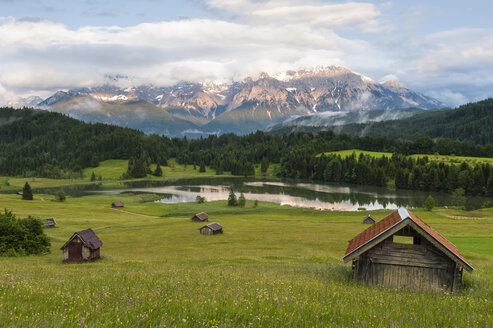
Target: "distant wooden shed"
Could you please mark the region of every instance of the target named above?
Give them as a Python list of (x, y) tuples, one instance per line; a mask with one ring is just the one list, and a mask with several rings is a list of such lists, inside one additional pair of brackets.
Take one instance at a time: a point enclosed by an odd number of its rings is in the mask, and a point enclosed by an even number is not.
[(23, 195), (23, 191), (18, 191), (17, 190), (16, 195), (21, 195), (22, 196)]
[(375, 224), (377, 220), (371, 215), (369, 215), (365, 217), (362, 222), (364, 224)]
[(214, 222), (200, 228), (200, 234), (208, 235), (212, 235), (216, 234), (223, 233), (223, 226), (215, 222)]
[(388, 287), (401, 287), (424, 290), (434, 290), (455, 291), (461, 289), (463, 269), (471, 273), (474, 269), (461, 254), (454, 245), (416, 216), (404, 208), (400, 208), (360, 233), (350, 240), (345, 254), (343, 258), (344, 262), (353, 261), (353, 274), (355, 280)]
[(122, 208), (124, 207), (124, 203), (122, 202), (114, 202), (110, 205), (114, 208)]
[(63, 261), (71, 263), (78, 263), (86, 261), (91, 261), (100, 258), (100, 249), (104, 243), (100, 240), (91, 228), (89, 228), (84, 230), (76, 232), (71, 237), (61, 248), (63, 252)]
[(200, 222), (204, 222), (209, 220), (209, 216), (205, 212), (201, 212), (194, 215), (191, 219), (193, 221)]
[(50, 218), (46, 218), (44, 219), (45, 227), (46, 228), (54, 228), (56, 225), (56, 220), (52, 217)]

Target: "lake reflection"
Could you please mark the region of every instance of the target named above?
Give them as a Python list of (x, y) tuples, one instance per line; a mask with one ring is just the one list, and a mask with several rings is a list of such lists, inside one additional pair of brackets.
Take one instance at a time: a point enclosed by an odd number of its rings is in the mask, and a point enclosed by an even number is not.
[[(247, 200), (254, 200), (274, 202), (283, 205), (345, 211), (352, 211), (360, 209), (370, 210), (383, 209), (395, 209), (402, 206), (407, 207), (422, 207), (427, 196), (431, 194), (435, 199), (437, 206), (450, 205), (450, 195), (446, 194), (400, 190), (396, 191), (385, 188), (362, 186), (331, 184), (320, 184), (305, 182), (277, 181), (261, 181), (253, 179), (227, 179), (213, 178), (211, 179), (193, 179), (170, 182), (160, 186), (155, 184), (146, 186), (141, 183), (137, 186), (129, 184), (124, 189), (105, 191), (105, 193), (142, 192), (159, 194), (164, 197), (156, 202), (167, 203), (194, 202), (197, 196), (203, 196), (208, 201), (227, 200), (230, 188), (234, 190), (237, 196), (243, 192)], [(480, 205), (485, 200), (477, 197), (475, 201)]]

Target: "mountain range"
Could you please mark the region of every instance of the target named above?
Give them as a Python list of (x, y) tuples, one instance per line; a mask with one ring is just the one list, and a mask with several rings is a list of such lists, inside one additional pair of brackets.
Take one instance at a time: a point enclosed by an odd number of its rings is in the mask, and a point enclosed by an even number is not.
[[(199, 134), (232, 132), (241, 134), (264, 129), (295, 117), (316, 117), (322, 113), (337, 113), (360, 112), (374, 110), (385, 110), (389, 111), (400, 108), (413, 108), (428, 109), (444, 107), (441, 102), (410, 90), (398, 82), (394, 81), (379, 83), (365, 76), (341, 67), (330, 66), (294, 71), (288, 71), (272, 75), (263, 72), (256, 78), (250, 77), (238, 82), (214, 82), (198, 83), (182, 81), (173, 86), (161, 87), (150, 85), (133, 86), (125, 77), (112, 78), (104, 85), (57, 92), (44, 100), (32, 97), (10, 103), (14, 107), (37, 107), (63, 113), (88, 122), (100, 122), (135, 128), (145, 132), (177, 136), (188, 134)], [(396, 118), (396, 114), (388, 116)], [(354, 116), (349, 114), (348, 119)]]

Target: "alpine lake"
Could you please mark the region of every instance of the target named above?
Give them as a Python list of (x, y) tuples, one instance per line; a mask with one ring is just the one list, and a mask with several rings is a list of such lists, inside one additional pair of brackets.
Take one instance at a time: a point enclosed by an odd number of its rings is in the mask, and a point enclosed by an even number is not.
[[(289, 206), (313, 208), (323, 210), (352, 211), (363, 210), (396, 209), (400, 207), (414, 208), (423, 207), (426, 198), (430, 195), (434, 198), (436, 206), (450, 206), (452, 202), (452, 194), (406, 190), (394, 190), (389, 188), (342, 184), (330, 184), (314, 183), (310, 181), (262, 179), (254, 178), (197, 178), (171, 181), (143, 181), (121, 182), (121, 187), (108, 188), (98, 184), (77, 185), (53, 188), (45, 188), (33, 190), (40, 193), (55, 194), (60, 190), (73, 197), (95, 194), (150, 193), (162, 196), (163, 197), (155, 202), (168, 203), (194, 202), (198, 196), (205, 197), (205, 201), (227, 200), (230, 190), (234, 191), (237, 198), (242, 192), (247, 200), (267, 201)], [(485, 197), (467, 197), (465, 206), (468, 211), (480, 208), (490, 200)]]

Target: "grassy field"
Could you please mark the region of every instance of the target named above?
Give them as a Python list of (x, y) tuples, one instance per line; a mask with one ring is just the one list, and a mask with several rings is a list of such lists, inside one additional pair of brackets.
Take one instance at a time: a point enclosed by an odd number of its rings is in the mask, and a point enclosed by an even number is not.
[[(177, 163), (174, 159), (170, 159), (167, 166), (162, 167), (163, 173), (163, 177), (156, 177), (149, 175), (145, 178), (141, 179), (123, 180), (121, 178), (123, 173), (127, 171), (128, 160), (109, 160), (101, 162), (98, 167), (94, 168), (90, 167), (83, 170), (83, 177), (75, 179), (61, 179), (13, 177), (0, 177), (0, 190), (21, 190), (27, 181), (32, 188), (42, 188), (47, 187), (51, 188), (68, 185), (95, 183), (100, 183), (106, 187), (119, 186), (121, 182), (128, 181), (151, 180), (159, 181), (184, 179), (191, 178), (224, 177), (233, 177), (228, 171), (221, 175), (217, 175), (213, 169), (206, 167), (206, 172), (199, 172), (199, 168), (192, 165), (182, 165)], [(267, 177), (275, 177), (279, 164), (271, 164), (265, 175)], [(93, 171), (96, 177), (102, 176), (102, 181), (91, 182), (90, 179)], [(255, 176), (260, 177), (265, 176), (260, 173), (260, 165), (256, 165), (255, 170)], [(157, 164), (151, 164), (151, 170), (155, 170)]]
[[(446, 155), (438, 155), (432, 154), (428, 155), (424, 154), (415, 154), (410, 157), (417, 158), (427, 156), (429, 160), (430, 160), (448, 163), (454, 163), (459, 164), (463, 162), (466, 162), (471, 165), (487, 163), (489, 164), (493, 164), (493, 158), (473, 157), (458, 156)], [(381, 157), (385, 156), (391, 158), (393, 153), (380, 152), (366, 151), (355, 149), (350, 150), (346, 150), (330, 152), (323, 153), (326, 155), (335, 154), (339, 155), (343, 158), (350, 156), (355, 153), (357, 157), (362, 153), (368, 155), (375, 157)], [(322, 156), (320, 154), (316, 156)]]
[[(167, 204), (147, 202), (153, 195), (126, 194), (118, 196), (98, 195), (67, 199), (64, 203), (54, 202), (51, 195), (35, 195), (35, 201), (23, 201), (16, 195), (0, 195), (0, 207), (10, 208), (19, 216), (55, 217), (59, 227), (46, 231), (53, 241), (49, 255), (17, 258), (0, 258), (0, 327), (164, 327), (168, 326), (197, 327), (324, 327), (328, 326), (349, 327), (469, 327), (473, 326), (488, 327), (493, 323), (493, 208), (468, 213), (452, 209), (440, 209), (433, 212), (414, 210), (416, 214), (454, 243), (476, 269), (472, 275), (465, 273), (465, 289), (455, 294), (389, 289), (356, 283), (351, 280), (350, 265), (344, 265), (341, 260), (349, 239), (366, 227), (361, 221), (366, 212), (336, 212), (297, 208), (261, 202), (257, 208), (249, 201), (244, 209), (227, 207), (225, 202)], [(62, 263), (60, 248), (74, 231), (92, 227), (104, 243), (101, 251), (102, 259), (92, 263), (72, 265)], [(212, 219), (224, 225), (224, 235), (202, 236), (197, 231), (202, 224), (189, 221), (193, 213), (207, 211)], [(126, 205), (121, 211), (108, 206), (114, 200), (123, 200)], [(389, 210), (372, 211), (375, 217), (382, 218)]]

